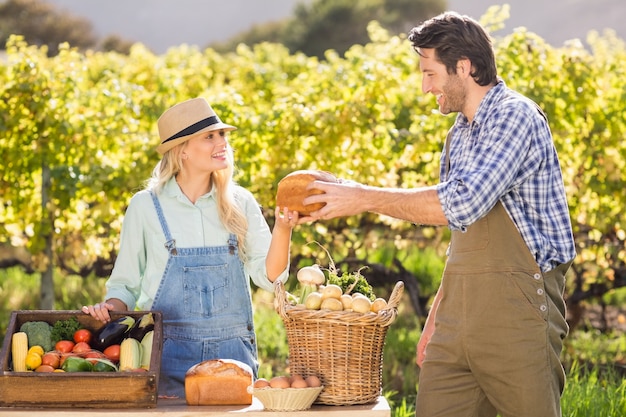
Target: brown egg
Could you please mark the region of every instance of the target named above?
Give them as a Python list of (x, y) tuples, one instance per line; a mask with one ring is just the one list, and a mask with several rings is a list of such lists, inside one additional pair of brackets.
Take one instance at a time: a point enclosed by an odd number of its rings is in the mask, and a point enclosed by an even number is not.
[(290, 382), (288, 377), (284, 376), (277, 376), (270, 379), (269, 383), (271, 388), (289, 388), (290, 386)]
[(311, 375), (304, 379), (309, 387), (319, 387), (321, 386), (321, 382), (319, 378), (318, 377), (314, 375)]
[(303, 376), (299, 374), (292, 374), (289, 379), (291, 383), (297, 380), (304, 380)]
[(262, 388), (269, 387), (270, 385), (269, 381), (267, 379), (263, 378), (258, 378), (254, 383), (254, 388)]
[(294, 388), (307, 388), (308, 386), (307, 382), (303, 379), (296, 379), (291, 383), (291, 387)]

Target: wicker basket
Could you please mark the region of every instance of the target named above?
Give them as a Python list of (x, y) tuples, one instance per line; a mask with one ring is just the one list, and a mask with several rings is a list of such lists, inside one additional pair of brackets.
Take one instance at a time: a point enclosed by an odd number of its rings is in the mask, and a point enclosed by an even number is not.
[(254, 396), (258, 398), (263, 405), (265, 410), (272, 411), (299, 411), (309, 409), (324, 387), (294, 388), (271, 388), (255, 388), (253, 391)]
[(282, 318), (285, 325), (289, 348), (289, 360), (290, 372), (304, 376), (315, 375), (319, 377), (324, 388), (316, 400), (316, 404), (341, 405), (366, 404), (376, 401), (382, 390), (382, 369), (384, 340), (389, 326), (397, 318), (397, 308), (401, 300), (404, 284), (400, 281), (396, 285), (385, 309), (377, 313), (358, 313), (350, 311), (308, 310), (301, 306), (293, 306), (287, 303), (283, 282), (278, 281), (275, 286), (275, 308)]

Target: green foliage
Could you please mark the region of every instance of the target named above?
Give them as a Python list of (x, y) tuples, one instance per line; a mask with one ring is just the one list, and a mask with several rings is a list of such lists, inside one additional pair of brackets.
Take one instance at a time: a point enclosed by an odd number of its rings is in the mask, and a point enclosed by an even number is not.
[(267, 291), (259, 290), (253, 294), (253, 300), (255, 308), (254, 317), (259, 359), (259, 376), (270, 380), (273, 376), (280, 375), (289, 375), (288, 362), (289, 349), (288, 347), (286, 333), (282, 320), (279, 314), (275, 312), (273, 305), (273, 295)]
[(578, 330), (574, 330), (570, 336), (565, 339), (562, 357), (565, 363), (572, 364), (577, 362), (581, 363), (605, 366), (609, 365), (618, 364), (626, 367), (626, 336), (623, 332), (613, 331), (605, 333), (595, 330), (586, 331)]
[(354, 294), (359, 293), (364, 295), (372, 302), (376, 298), (372, 286), (368, 284), (367, 280), (363, 277), (359, 271), (347, 272), (331, 271), (328, 277), (327, 284), (334, 284), (339, 286), (342, 290), (344, 294)]
[(576, 364), (568, 375), (568, 380), (562, 398), (562, 411), (564, 416), (573, 417), (592, 417), (623, 416), (626, 412), (626, 379), (613, 370), (603, 371), (599, 368), (585, 369)]
[[(242, 45), (228, 54), (182, 46), (157, 57), (138, 44), (128, 54), (81, 52), (64, 45), (57, 56), (48, 58), (46, 48), (30, 45), (18, 36), (8, 42), (7, 57), (0, 65), (0, 245), (28, 249), (31, 258), (27, 266), (40, 273), (53, 263), (63, 275), (55, 278), (56, 307), (69, 304), (67, 284), (81, 277), (107, 276), (117, 251), (121, 223), (127, 202), (149, 176), (157, 159), (155, 121), (165, 108), (190, 97), (204, 96), (213, 104), (222, 119), (239, 127), (231, 136), (238, 166), (236, 180), (258, 198), (270, 223), (277, 182), (290, 171), (305, 168), (327, 169), (340, 177), (379, 186), (410, 187), (437, 183), (442, 141), (454, 118), (436, 114), (434, 99), (422, 93), (417, 57), (403, 36), (392, 36), (376, 21), (368, 25), (369, 43), (351, 46), (343, 56), (333, 50), (325, 52), (323, 60), (293, 52), (279, 44)], [(610, 289), (624, 285), (625, 233), (626, 143), (626, 91), (623, 87), (626, 58), (625, 44), (610, 32), (588, 35), (588, 50), (575, 41), (556, 49), (525, 29), (494, 41), (500, 74), (508, 84), (535, 99), (547, 112), (561, 161), (579, 253), (568, 279), (568, 292), (585, 290), (598, 283)], [(302, 263), (328, 263), (326, 254), (307, 243), (319, 240), (340, 265), (348, 258), (392, 266), (395, 259), (419, 280), (423, 298), (431, 296), (437, 287), (443, 263), (425, 261), (426, 257), (443, 259), (449, 236), (445, 228), (421, 227), (370, 213), (298, 227), (293, 234), (292, 257)], [(16, 287), (32, 286), (24, 298), (1, 297), (0, 312), (37, 307), (38, 284), (33, 274)], [(495, 29), (506, 16), (495, 8), (488, 17)], [(83, 299), (99, 299), (102, 289), (86, 294), (77, 289)]]
[(64, 320), (57, 320), (53, 325), (51, 331), (51, 338), (53, 343), (63, 340), (73, 340), (73, 336), (76, 331), (81, 328), (81, 326), (76, 317), (71, 317), (70, 319)]
[(364, 45), (370, 41), (367, 27), (370, 22), (376, 20), (386, 29), (394, 34), (405, 34), (411, 28), (427, 18), (443, 12), (445, 8), (445, 0), (370, 0), (356, 2), (352, 0), (315, 0), (309, 3), (301, 3), (296, 6), (293, 17), (281, 21), (255, 26), (248, 31), (239, 34), (228, 40), (210, 46), (221, 52), (231, 52), (241, 43), (251, 46), (266, 42), (270, 42), (283, 44), (292, 52), (299, 52), (322, 59), (330, 49), (342, 55), (354, 45)]

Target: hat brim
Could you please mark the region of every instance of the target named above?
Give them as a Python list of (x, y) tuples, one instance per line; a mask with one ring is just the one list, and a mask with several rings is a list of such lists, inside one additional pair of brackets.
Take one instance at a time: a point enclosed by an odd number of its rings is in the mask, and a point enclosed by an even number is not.
[(218, 130), (231, 131), (236, 130), (236, 127), (222, 122), (220, 122), (209, 126), (189, 135), (180, 137), (160, 144), (157, 148), (157, 152), (162, 155), (166, 152), (180, 144), (186, 141), (192, 137), (200, 134), (205, 132)]

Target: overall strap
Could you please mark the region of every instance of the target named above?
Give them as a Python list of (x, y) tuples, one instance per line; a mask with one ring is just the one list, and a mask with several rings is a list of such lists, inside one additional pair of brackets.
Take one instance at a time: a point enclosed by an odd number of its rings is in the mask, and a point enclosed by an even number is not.
[(445, 170), (446, 168), (445, 175), (445, 180), (447, 180), (449, 175), (451, 163), (450, 162), (450, 144), (452, 133), (454, 129), (454, 124), (448, 131), (445, 141)]
[(150, 190), (150, 193), (162, 228), (166, 239), (166, 241), (164, 245), (165, 247), (171, 255), (177, 255), (177, 252), (175, 239), (173, 239), (170, 232), (165, 218), (163, 212), (162, 208), (154, 190)]

